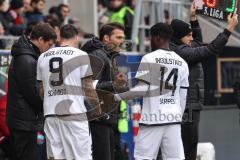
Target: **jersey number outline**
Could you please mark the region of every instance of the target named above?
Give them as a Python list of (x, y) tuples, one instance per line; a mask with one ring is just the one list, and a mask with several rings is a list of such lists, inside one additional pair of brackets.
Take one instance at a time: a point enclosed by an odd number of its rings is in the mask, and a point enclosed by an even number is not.
[[(176, 85), (178, 77), (178, 70), (177, 68), (173, 68), (169, 74), (165, 82), (164, 88), (170, 90), (172, 90), (172, 96), (174, 96), (176, 89)], [(160, 83), (160, 95), (162, 95), (163, 87), (164, 78), (166, 67), (160, 67), (161, 76)], [(173, 85), (169, 85), (169, 82), (172, 77), (173, 75)]]
[[(52, 86), (59, 86), (63, 84), (63, 70), (62, 72), (63, 68), (63, 59), (59, 57), (53, 57), (55, 58), (51, 58), (49, 62), (49, 71), (52, 73), (58, 73), (59, 76), (58, 81), (51, 80), (50, 82)], [(58, 68), (54, 68), (53, 64), (55, 63), (53, 62), (58, 63)]]

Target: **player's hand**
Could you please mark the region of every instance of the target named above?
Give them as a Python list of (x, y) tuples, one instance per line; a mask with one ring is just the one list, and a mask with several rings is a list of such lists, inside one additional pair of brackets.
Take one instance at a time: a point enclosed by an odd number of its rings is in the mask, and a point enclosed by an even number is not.
[(228, 24), (227, 29), (231, 32), (234, 30), (238, 23), (238, 19), (237, 8), (236, 8), (234, 13), (232, 16), (232, 13), (228, 15)]
[(121, 73), (120, 73), (115, 77), (114, 84), (116, 87), (124, 86), (126, 83), (125, 77), (126, 79), (125, 74)]
[(196, 13), (197, 9), (195, 2), (194, 0), (191, 5), (190, 12), (190, 20), (192, 21), (196, 21), (197, 19)]

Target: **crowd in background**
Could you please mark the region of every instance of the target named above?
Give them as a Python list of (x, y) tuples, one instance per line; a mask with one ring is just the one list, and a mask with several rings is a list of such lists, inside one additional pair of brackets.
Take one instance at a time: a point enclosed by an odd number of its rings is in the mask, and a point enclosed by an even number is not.
[[(58, 6), (54, 6), (50, 8), (47, 14), (44, 13), (46, 5), (46, 4), (45, 0), (0, 0), (0, 36), (19, 36), (23, 33), (29, 34), (29, 33), (33, 27), (34, 26), (39, 23), (44, 22), (48, 22), (56, 31), (58, 35), (59, 33), (59, 28), (64, 24), (74, 24), (76, 20), (68, 18), (70, 12), (70, 8), (69, 5), (65, 4), (59, 4)], [(1, 43), (0, 48), (3, 49), (7, 47), (6, 41), (1, 40)]]
[[(59, 27), (65, 24), (71, 24), (76, 25), (77, 18), (69, 18), (69, 16), (71, 9), (69, 5), (63, 3), (58, 5), (59, 6), (54, 6), (50, 7), (47, 14), (44, 12), (46, 9), (46, 0), (0, 0), (0, 36), (20, 36), (22, 33), (27, 32), (35, 25), (42, 22), (47, 22), (55, 28), (59, 35)], [(134, 12), (133, 12), (136, 2), (135, 0), (115, 0), (117, 1), (109, 0), (98, 0), (98, 4), (99, 28), (103, 25), (109, 22), (117, 21), (126, 26), (126, 34), (127, 38), (130, 38)], [(84, 34), (83, 30), (80, 27), (76, 26), (80, 32), (82, 37), (86, 38), (90, 38), (94, 35), (88, 33)], [(7, 42), (1, 39), (0, 49), (5, 49), (7, 46)], [(119, 20), (119, 14), (123, 14), (123, 20)], [(113, 13), (117, 13), (117, 15), (113, 15)]]

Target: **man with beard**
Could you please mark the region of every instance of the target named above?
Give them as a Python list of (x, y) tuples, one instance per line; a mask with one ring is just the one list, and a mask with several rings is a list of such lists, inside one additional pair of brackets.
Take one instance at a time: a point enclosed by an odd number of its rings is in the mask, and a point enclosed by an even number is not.
[[(82, 48), (82, 50), (88, 53), (90, 58), (90, 61), (93, 73), (93, 78), (95, 81), (95, 86), (100, 98), (105, 95), (106, 97), (109, 93), (113, 93), (117, 90), (120, 90), (126, 83), (125, 78), (123, 74), (118, 72), (113, 59), (115, 55), (119, 53), (125, 37), (124, 32), (124, 27), (117, 23), (111, 23), (103, 26), (100, 30), (100, 38), (94, 38), (86, 43)], [(109, 95), (109, 99), (105, 99), (104, 103), (105, 109), (103, 107), (103, 111), (106, 115), (91, 122), (90, 123), (90, 127), (92, 136), (93, 144), (93, 160), (113, 160), (115, 155), (114, 154), (114, 144), (115, 146), (114, 138), (115, 134), (114, 129), (117, 125), (117, 121), (116, 110), (118, 110), (118, 105), (111, 103), (113, 97)], [(101, 92), (99, 95), (99, 91)], [(114, 113), (110, 111), (114, 111)]]

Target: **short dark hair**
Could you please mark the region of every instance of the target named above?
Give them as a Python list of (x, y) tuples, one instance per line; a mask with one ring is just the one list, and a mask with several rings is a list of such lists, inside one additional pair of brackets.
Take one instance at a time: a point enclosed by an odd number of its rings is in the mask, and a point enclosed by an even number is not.
[(49, 8), (48, 13), (51, 14), (57, 14), (58, 12), (58, 7), (56, 6), (52, 6), (54, 7)]
[(45, 0), (31, 0), (31, 6), (34, 2), (36, 4), (42, 1), (43, 2), (45, 3)]
[(125, 30), (124, 26), (119, 23), (110, 23), (105, 25), (100, 29), (99, 36), (100, 41), (102, 41), (104, 36), (106, 35), (111, 36), (111, 35), (113, 31), (113, 30), (118, 29), (123, 31)]
[(58, 8), (58, 12), (59, 11), (63, 8), (65, 7), (70, 9), (69, 5), (62, 3), (63, 4), (59, 4)]
[(30, 36), (33, 29), (38, 23), (39, 22), (34, 21), (33, 22), (27, 23), (27, 26), (25, 30), (25, 34), (26, 36)]
[(70, 39), (78, 35), (78, 32), (77, 28), (70, 24), (65, 24), (67, 25), (62, 26), (60, 30), (60, 37), (64, 39)]
[(6, 0), (0, 0), (0, 6), (2, 6), (5, 1)]
[(151, 28), (150, 33), (151, 31), (151, 36), (154, 37), (158, 37), (165, 40), (170, 40), (173, 34), (173, 30), (172, 30), (171, 26), (165, 23), (158, 23), (154, 25)]
[(51, 15), (46, 16), (45, 21), (44, 19), (45, 22), (50, 24), (50, 26), (54, 27), (52, 28), (56, 27), (60, 28), (61, 24), (59, 18), (57, 16), (53, 15), (49, 14)]
[(30, 38), (31, 40), (38, 39), (41, 37), (42, 37), (44, 41), (54, 40), (55, 41), (57, 37), (56, 32), (54, 30), (49, 24), (45, 23), (39, 23), (41, 24), (37, 24), (33, 29), (31, 33)]

